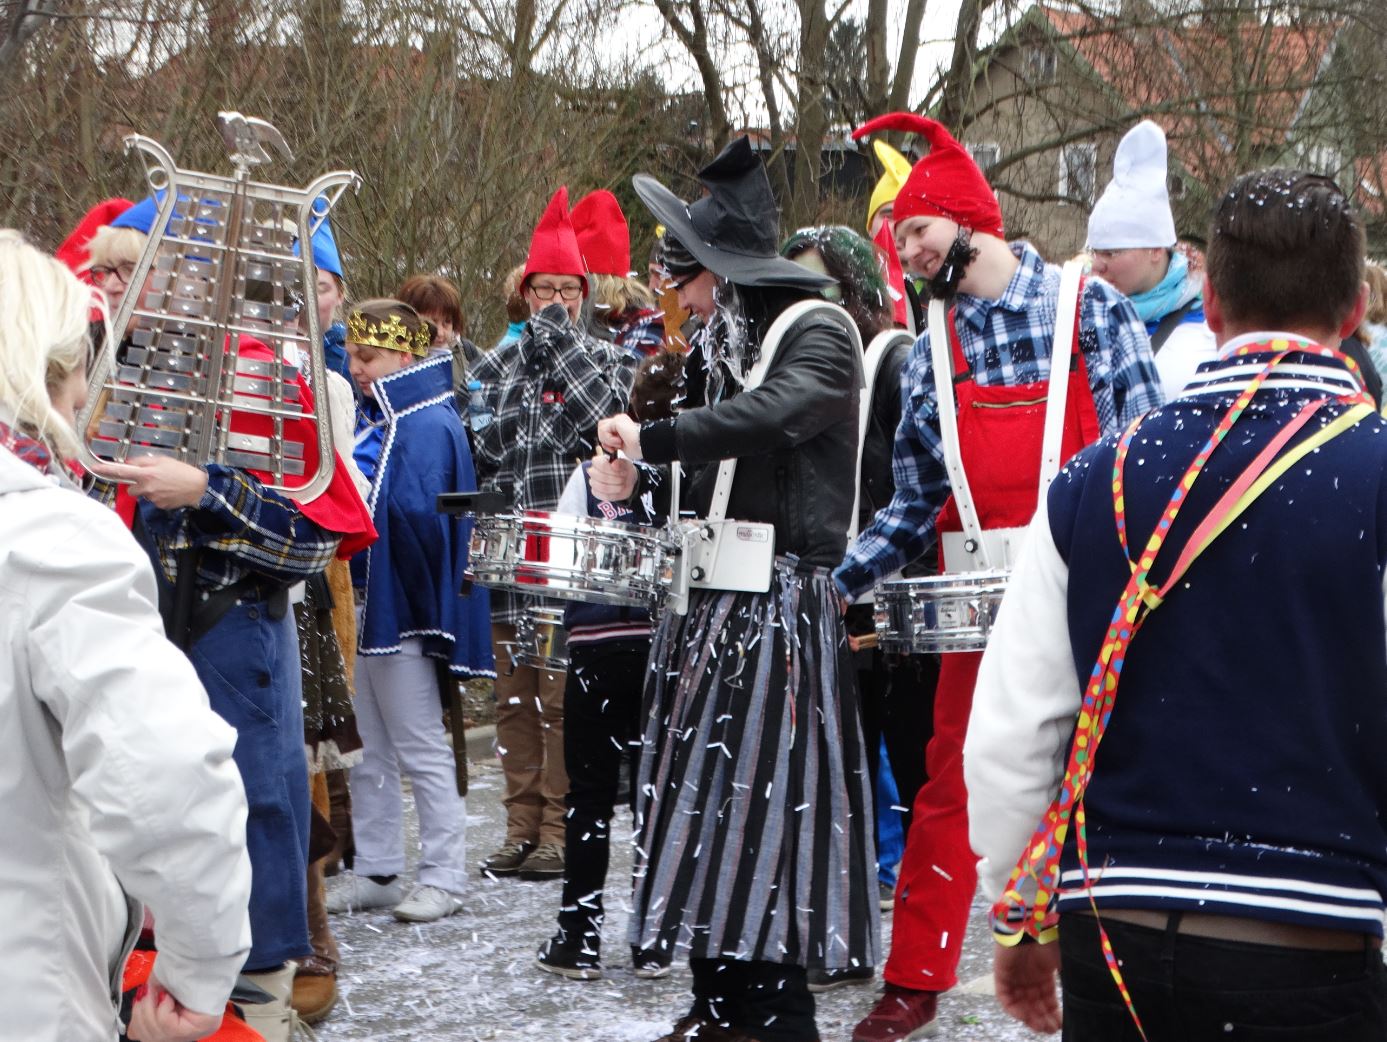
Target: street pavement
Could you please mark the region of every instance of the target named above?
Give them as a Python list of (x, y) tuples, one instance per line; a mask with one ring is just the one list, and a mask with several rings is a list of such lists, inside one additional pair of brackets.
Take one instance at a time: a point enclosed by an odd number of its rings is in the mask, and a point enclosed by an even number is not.
[[(332, 917), (332, 925), (342, 952), (339, 1007), (317, 1029), (322, 1042), (395, 1042), (430, 1039), (470, 1042), (649, 1042), (667, 1032), (673, 1021), (688, 1011), (690, 977), (684, 964), (677, 962), (671, 977), (658, 981), (637, 980), (631, 973), (624, 939), (628, 910), (630, 813), (622, 810), (614, 823), (604, 936), (604, 978), (594, 982), (573, 982), (540, 971), (533, 962), (538, 945), (553, 933), (561, 884), (473, 877), (462, 912), (438, 923), (416, 926), (396, 922), (387, 910)], [(959, 979), (964, 983), (942, 1000), (939, 1038), (996, 1042), (1039, 1038), (1002, 1014), (990, 990), (991, 943), (983, 928), (984, 908), (976, 901)], [(502, 776), (494, 759), (475, 764), (467, 803), (469, 858), (474, 864), (503, 841)], [(880, 975), (874, 984), (841, 988), (818, 997), (818, 1021), (824, 1042), (849, 1042), (853, 1026), (871, 1008), (880, 987)], [(413, 858), (417, 844), (412, 805), (408, 803), (407, 842)], [(882, 913), (884, 949), (890, 940), (890, 913)]]

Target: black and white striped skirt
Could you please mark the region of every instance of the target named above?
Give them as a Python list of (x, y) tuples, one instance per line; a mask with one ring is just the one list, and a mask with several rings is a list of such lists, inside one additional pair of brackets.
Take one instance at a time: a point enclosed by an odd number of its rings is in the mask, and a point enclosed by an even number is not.
[(872, 805), (851, 658), (829, 573), (777, 558), (771, 592), (763, 594), (693, 591), (687, 615), (666, 614), (655, 635), (643, 704), (643, 743), (637, 799), (634, 906), (629, 937), (632, 944), (704, 958), (759, 960), (833, 969), (877, 964), (880, 944)]

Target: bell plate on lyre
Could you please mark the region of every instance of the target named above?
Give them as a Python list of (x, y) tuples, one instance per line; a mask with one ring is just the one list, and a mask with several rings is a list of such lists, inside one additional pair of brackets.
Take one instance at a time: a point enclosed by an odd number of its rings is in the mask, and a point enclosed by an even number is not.
[[(181, 169), (160, 143), (136, 134), (125, 138), (126, 148), (139, 154), (158, 208), (146, 243), (91, 375), (91, 391), (78, 425), (85, 432), (84, 464), (151, 454), (166, 455), (194, 465), (217, 463), (260, 472), (269, 487), (309, 500), (328, 486), (333, 468), (327, 393), (315, 394), (311, 411), (300, 394), (298, 376), (305, 369), (310, 387), (325, 387), (326, 378), (316, 300), (316, 272), (309, 243), (344, 191), (360, 182), (350, 170), (326, 173), (302, 188), (252, 181), (251, 168), (270, 159), (267, 144), (288, 153), (282, 137), (270, 123), (226, 111), (218, 118), (235, 170), (231, 177)], [(317, 443), (307, 445), (296, 432), (304, 419), (313, 422)]]
[(876, 589), (874, 618), (878, 646), (886, 651), (913, 653), (979, 652), (984, 650), (1006, 590), (1009, 572), (996, 570), (888, 581)]

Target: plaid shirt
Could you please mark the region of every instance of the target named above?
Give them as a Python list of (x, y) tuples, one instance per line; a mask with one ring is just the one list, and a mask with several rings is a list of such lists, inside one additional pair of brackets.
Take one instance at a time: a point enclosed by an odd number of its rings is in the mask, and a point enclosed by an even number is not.
[[(597, 421), (626, 410), (638, 360), (630, 351), (589, 338), (553, 309), (562, 307), (555, 302), (527, 322), (519, 340), (489, 352), (470, 372), (480, 383), (494, 420), (474, 439), (475, 460), (482, 489), (501, 492), (515, 510), (553, 510), (575, 465), (595, 453)], [(495, 596), (492, 601), (493, 621), (514, 624), (524, 607), (510, 596)]]
[(334, 557), (341, 537), (324, 529), (301, 513), (292, 501), (268, 489), (245, 471), (209, 463), (205, 468), (208, 479), (207, 489), (197, 507), (167, 511), (141, 504), (141, 516), (146, 529), (156, 543), (162, 571), (170, 583), (176, 581), (176, 555), (179, 550), (198, 546), (197, 589), (206, 593), (221, 590), (251, 574), (286, 586), (323, 571)]
[[(951, 492), (943, 457), (928, 331), (917, 339), (902, 376), (902, 395), (908, 402), (895, 437), (892, 468), (897, 492), (850, 547), (834, 578), (846, 593), (854, 598), (926, 552), (934, 542), (936, 517)], [(1048, 379), (1061, 269), (1045, 262), (1029, 243), (1011, 245), (1021, 263), (1000, 299), (986, 300), (963, 293), (958, 296), (955, 323), (962, 350), (977, 383), (982, 386), (1033, 383)], [(1090, 277), (1083, 296), (1079, 338), (1102, 434), (1120, 430), (1132, 419), (1162, 404), (1162, 391), (1145, 328), (1129, 301), (1105, 282)]]

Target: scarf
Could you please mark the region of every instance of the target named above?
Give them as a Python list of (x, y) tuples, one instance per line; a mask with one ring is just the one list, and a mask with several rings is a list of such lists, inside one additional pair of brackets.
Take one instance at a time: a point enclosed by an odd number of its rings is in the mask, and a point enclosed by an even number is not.
[(1139, 317), (1148, 327), (1148, 333), (1152, 332), (1162, 318), (1202, 295), (1202, 279), (1189, 277), (1187, 258), (1177, 251), (1171, 258), (1166, 276), (1152, 289), (1130, 297)]
[(57, 475), (52, 451), (44, 442), (25, 433), (0, 419), (0, 448), (7, 449), (23, 461), (46, 475)]

